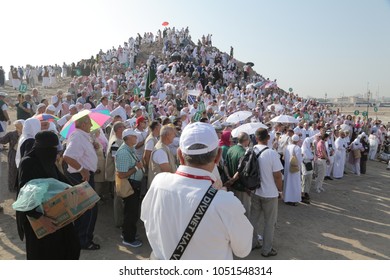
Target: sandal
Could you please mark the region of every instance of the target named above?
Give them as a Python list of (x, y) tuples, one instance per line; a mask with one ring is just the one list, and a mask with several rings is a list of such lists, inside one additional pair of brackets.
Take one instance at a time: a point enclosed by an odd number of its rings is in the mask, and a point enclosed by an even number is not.
[(86, 247), (82, 249), (87, 250), (98, 250), (100, 249), (100, 245), (93, 242), (92, 242)]

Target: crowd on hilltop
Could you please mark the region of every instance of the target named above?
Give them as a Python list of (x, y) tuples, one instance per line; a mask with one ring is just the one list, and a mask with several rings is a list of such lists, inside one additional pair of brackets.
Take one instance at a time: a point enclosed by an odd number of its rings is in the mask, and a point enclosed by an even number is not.
[[(179, 164), (177, 152), (182, 132), (187, 125), (196, 121), (210, 123), (218, 133), (223, 158), (215, 165), (216, 187), (233, 190), (244, 206), (249, 218), (251, 210), (249, 191), (236, 183), (237, 160), (233, 147), (251, 148), (257, 143), (252, 132), (232, 134), (235, 129), (246, 123), (262, 123), (267, 127), (269, 138), (266, 146), (278, 153), (284, 169), (284, 183), (280, 196), (286, 204), (296, 206), (300, 202), (309, 203), (312, 185), (317, 193), (324, 191), (323, 181), (343, 178), (346, 169), (359, 176), (365, 173), (367, 160), (380, 157), (388, 162), (390, 155), (389, 129), (380, 120), (366, 119), (342, 114), (338, 109), (334, 110), (311, 99), (305, 100), (293, 92), (287, 92), (278, 87), (276, 80), (267, 79), (252, 70), (253, 63), (242, 64), (235, 59), (232, 47), (229, 54), (213, 47), (211, 34), (202, 37), (196, 44), (192, 42), (188, 29), (166, 28), (154, 35), (150, 32), (132, 37), (122, 46), (99, 52), (96, 56), (68, 65), (11, 67), (9, 76), (12, 87), (16, 90), (24, 80), (32, 89), (26, 93), (18, 95), (18, 102), (14, 105), (17, 111), (16, 130), (6, 134), (7, 128), (11, 123), (8, 113), (7, 94), (0, 93), (0, 144), (9, 144), (9, 190), (14, 191), (21, 187), (16, 180), (18, 166), (29, 151), (24, 142), (29, 139), (33, 142), (37, 133), (42, 130), (52, 131), (59, 136), (57, 167), (73, 182), (94, 179), (91, 183), (102, 198), (114, 196), (114, 210), (115, 226), (123, 228), (124, 244), (134, 247), (142, 246), (142, 242), (135, 238), (137, 213), (130, 215), (123, 210), (140, 203), (138, 199), (134, 201), (122, 200), (113, 192), (117, 174), (131, 179), (133, 185), (141, 184), (136, 192), (140, 199), (144, 196), (156, 175), (162, 172), (175, 172)], [(112, 119), (103, 126), (89, 133), (91, 126), (89, 119), (76, 122), (76, 128), (88, 133), (79, 135), (81, 142), (72, 142), (76, 136), (63, 137), (59, 133), (73, 116), (83, 110), (108, 111)], [(70, 77), (68, 89), (58, 90), (51, 98), (43, 99), (39, 91), (39, 83), (46, 88), (54, 87), (57, 80)], [(82, 158), (77, 159), (77, 150), (82, 156), (83, 140), (93, 142), (94, 156), (85, 165)], [(88, 240), (79, 243), (83, 249), (97, 250), (101, 247), (92, 241), (93, 227), (88, 232)], [(156, 46), (161, 50), (150, 53), (145, 62), (140, 62), (141, 51), (149, 46)], [(244, 118), (229, 122), (229, 117), (242, 110), (250, 113)], [(98, 210), (87, 218), (94, 223)], [(41, 114), (54, 115), (54, 119), (44, 119)], [(279, 116), (291, 116), (288, 120), (275, 120)], [(124, 159), (127, 151), (134, 157)], [(135, 169), (128, 174), (126, 168)], [(93, 166), (85, 169), (93, 161)], [(4, 85), (5, 78), (0, 78)], [(132, 149), (126, 150), (126, 145)]]

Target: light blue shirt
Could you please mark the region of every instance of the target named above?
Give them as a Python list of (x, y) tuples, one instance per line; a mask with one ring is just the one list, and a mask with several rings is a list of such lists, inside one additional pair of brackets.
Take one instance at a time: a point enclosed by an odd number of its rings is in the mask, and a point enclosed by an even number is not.
[[(135, 150), (135, 149), (130, 147), (125, 143), (123, 143), (119, 148), (116, 153), (115, 159), (115, 163), (116, 171), (121, 172), (128, 172), (128, 170), (135, 167), (137, 161), (139, 160), (136, 155)], [(140, 169), (133, 174), (129, 177), (130, 179), (138, 181), (141, 181), (143, 177), (143, 171)]]

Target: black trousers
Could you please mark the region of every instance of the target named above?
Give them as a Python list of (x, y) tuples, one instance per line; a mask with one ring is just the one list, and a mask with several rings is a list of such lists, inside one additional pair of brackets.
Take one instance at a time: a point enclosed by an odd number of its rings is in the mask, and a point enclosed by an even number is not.
[(141, 181), (129, 180), (134, 190), (134, 193), (128, 197), (123, 198), (124, 206), (124, 219), (122, 229), (122, 233), (124, 241), (129, 242), (134, 242), (137, 231), (137, 227), (136, 225), (140, 217), (140, 195)]
[[(93, 240), (93, 235), (98, 213), (98, 207), (97, 202), (94, 207), (88, 210), (77, 219), (74, 223), (75, 229), (78, 235), (80, 243), (80, 247), (83, 249), (87, 248), (91, 244)], [(71, 185), (76, 185), (82, 183), (82, 177), (80, 173), (70, 173), (65, 170), (65, 174), (68, 180), (70, 181)], [(93, 188), (95, 187), (94, 182), (94, 173), (90, 171), (90, 178), (88, 182)]]

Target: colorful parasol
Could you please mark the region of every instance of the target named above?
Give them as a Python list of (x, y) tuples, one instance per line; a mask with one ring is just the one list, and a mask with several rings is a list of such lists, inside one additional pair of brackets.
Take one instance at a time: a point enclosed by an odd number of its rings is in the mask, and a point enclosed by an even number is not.
[(100, 127), (101, 127), (111, 118), (109, 110), (99, 110), (93, 109), (91, 110), (83, 110), (76, 114), (72, 116), (72, 117), (64, 126), (60, 132), (60, 135), (64, 137), (64, 138), (68, 138), (75, 130), (75, 121), (87, 115), (90, 117), (92, 124), (91, 131), (95, 130)]
[(43, 114), (39, 114), (33, 117), (41, 121), (45, 121), (50, 122), (58, 121), (59, 119), (58, 117), (51, 114), (41, 113)]

